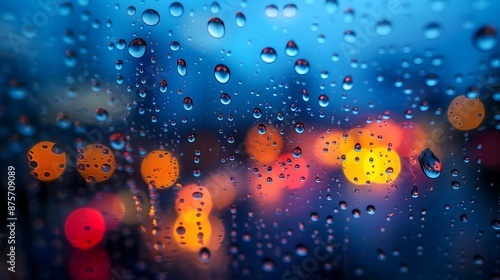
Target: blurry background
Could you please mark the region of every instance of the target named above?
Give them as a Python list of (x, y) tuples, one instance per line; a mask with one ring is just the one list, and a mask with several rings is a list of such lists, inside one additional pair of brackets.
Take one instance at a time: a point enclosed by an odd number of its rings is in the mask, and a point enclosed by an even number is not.
[(2, 180), (1, 221), (8, 221), (8, 166), (15, 166), (16, 228), (16, 273), (7, 271), (7, 227), (0, 228), (1, 279), (458, 279), (500, 279), (500, 207), (497, 144), (500, 140), (498, 15), (500, 3), (490, 0), (459, 1), (439, 0), (413, 1), (256, 1), (95, 1), (23, 0), (0, 4), (0, 149)]

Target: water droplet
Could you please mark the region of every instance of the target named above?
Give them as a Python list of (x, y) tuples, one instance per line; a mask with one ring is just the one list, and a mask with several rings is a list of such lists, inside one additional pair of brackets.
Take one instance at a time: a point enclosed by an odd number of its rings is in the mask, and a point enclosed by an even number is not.
[(161, 80), (160, 83), (160, 92), (165, 93), (168, 89), (168, 82), (165, 80)]
[(220, 101), (223, 105), (227, 105), (231, 103), (231, 99), (230, 95), (226, 93), (222, 93), (220, 97)]
[(378, 35), (383, 36), (389, 35), (392, 31), (392, 25), (390, 21), (384, 19), (378, 22), (377, 23), (375, 27), (375, 31)]
[(127, 14), (130, 16), (134, 16), (136, 14), (136, 10), (135, 6), (129, 6), (127, 9)]
[(350, 29), (346, 29), (344, 33), (343, 38), (345, 42), (350, 43), (352, 44), (356, 42), (356, 32)]
[(342, 88), (347, 91), (348, 90), (352, 89), (353, 85), (353, 81), (352, 77), (348, 75), (348, 76), (345, 77), (342, 84)]
[(431, 11), (436, 12), (441, 12), (445, 9), (447, 4), (446, 1), (447, 0), (430, 0), (429, 3), (429, 7)]
[(295, 147), (292, 151), (292, 155), (294, 158), (298, 158), (301, 157), (302, 153), (302, 152), (301, 148), (297, 146), (298, 147)]
[(289, 4), (285, 5), (282, 12), (284, 17), (288, 18), (292, 18), (296, 16), (298, 11), (297, 6), (294, 4)]
[(96, 120), (101, 122), (107, 120), (109, 116), (109, 114), (107, 110), (103, 108), (97, 108), (95, 112), (95, 116)]
[(474, 264), (479, 265), (484, 265), (485, 260), (484, 259), (481, 255), (475, 255), (473, 258), (473, 260)]
[(430, 23), (424, 27), (424, 37), (428, 39), (437, 39), (441, 34), (441, 28), (439, 24), (437, 23)]
[(192, 143), (196, 141), (196, 134), (194, 133), (190, 133), (187, 138), (189, 143)]
[(308, 61), (304, 59), (299, 59), (295, 62), (295, 66), (294, 68), (297, 74), (303, 75), (308, 73), (310, 70), (310, 66)]
[(257, 119), (261, 118), (262, 116), (262, 112), (260, 108), (254, 108), (253, 113), (253, 117)]
[(275, 262), (270, 258), (264, 258), (262, 261), (262, 269), (267, 272), (271, 272), (274, 271), (275, 267)]
[(184, 235), (186, 233), (186, 229), (182, 226), (180, 226), (176, 228), (176, 230), (177, 234), (182, 235)]
[(259, 124), (258, 127), (258, 133), (262, 135), (266, 133), (267, 131), (267, 129), (265, 125), (263, 124)]
[(329, 99), (327, 95), (323, 94), (321, 94), (318, 99), (318, 102), (320, 106), (321, 107), (325, 108), (326, 107), (329, 105)]
[(230, 78), (230, 71), (228, 67), (222, 64), (220, 64), (216, 66), (214, 70), (214, 75), (217, 81), (224, 84), (228, 82)]
[(319, 217), (318, 213), (314, 212), (312, 212), (310, 217), (311, 219), (311, 221), (315, 222), (319, 221)]
[(487, 25), (489, 26), (484, 26), (477, 30), (473, 37), (473, 44), (476, 49), (480, 51), (489, 51), (495, 48), (497, 44), (497, 32), (495, 28), (496, 27), (491, 26)]
[(308, 250), (307, 246), (302, 244), (298, 244), (296, 247), (295, 252), (298, 256), (306, 256), (308, 254)]
[(177, 62), (177, 69), (178, 73), (182, 76), (186, 76), (187, 74), (187, 65), (184, 59), (178, 59)]
[(201, 248), (198, 254), (198, 256), (199, 260), (203, 263), (208, 263), (210, 261), (211, 257), (211, 252), (208, 248), (204, 247), (202, 248)]
[(158, 12), (156, 10), (152, 9), (146, 9), (142, 14), (142, 19), (145, 24), (150, 26), (154, 26), (158, 24), (160, 20), (160, 16)]
[(116, 133), (111, 134), (109, 138), (110, 144), (113, 149), (118, 150), (123, 150), (125, 147), (125, 138), (123, 134), (119, 132), (114, 132)]
[(178, 2), (174, 2), (169, 6), (169, 10), (170, 14), (174, 17), (179, 17), (183, 15), (184, 9), (182, 4)]
[(338, 4), (337, 0), (326, 0), (325, 7), (325, 11), (329, 14), (335, 14), (338, 10)]
[(491, 221), (491, 225), (494, 230), (500, 231), (500, 219), (494, 219)]
[(291, 57), (298, 55), (299, 51), (299, 49), (296, 43), (292, 40), (291, 40), (286, 43), (285, 51), (286, 55), (287, 55)]
[(225, 33), (225, 29), (224, 22), (219, 18), (216, 17), (212, 18), (208, 21), (207, 26), (208, 31), (211, 36), (217, 39), (224, 37)]
[(426, 148), (419, 156), (418, 158), (421, 168), (426, 176), (429, 178), (433, 179), (438, 177), (441, 173), (442, 167), (442, 165), (440, 161), (429, 148)]
[(414, 185), (411, 190), (411, 194), (412, 198), (418, 198), (419, 195), (418, 188), (416, 185)]
[(295, 125), (295, 131), (300, 134), (304, 132), (305, 131), (305, 127), (303, 123), (299, 122), (298, 121)]
[(366, 210), (369, 215), (371, 215), (375, 214), (376, 210), (376, 208), (372, 205), (368, 205)]
[(143, 39), (139, 38), (135, 38), (137, 39), (132, 40), (129, 45), (128, 50), (131, 55), (136, 58), (140, 58), (141, 57), (145, 54), (146, 50), (146, 43)]
[(188, 110), (192, 110), (193, 106), (193, 100), (189, 97), (185, 97), (183, 100), (183, 105), (184, 109), (190, 111)]
[(352, 212), (353, 219), (354, 218), (360, 218), (361, 212), (359, 209), (354, 209)]
[(236, 13), (235, 21), (237, 26), (240, 27), (240, 28), (245, 26), (246, 22), (246, 18), (244, 14), (240, 11)]
[(271, 63), (275, 62), (277, 58), (277, 54), (275, 49), (270, 47), (266, 47), (261, 51), (261, 55), (260, 56), (262, 60), (263, 61), (267, 63)]
[(268, 5), (265, 9), (265, 15), (270, 18), (274, 18), (278, 16), (279, 12), (278, 11), (278, 7), (276, 5), (270, 4), (272, 5)]
[(460, 183), (457, 181), (452, 181), (451, 183), (451, 187), (456, 190), (460, 188)]

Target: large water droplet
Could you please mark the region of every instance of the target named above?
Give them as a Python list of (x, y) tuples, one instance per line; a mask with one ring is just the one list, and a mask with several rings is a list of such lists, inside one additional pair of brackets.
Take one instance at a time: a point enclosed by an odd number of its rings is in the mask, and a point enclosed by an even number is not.
[(189, 97), (185, 97), (183, 100), (183, 105), (185, 110), (192, 110), (193, 106), (193, 100)]
[(302, 152), (301, 148), (297, 146), (297, 147), (292, 150), (292, 155), (294, 158), (298, 158), (301, 157), (302, 153)]
[(272, 4), (270, 5), (268, 5), (265, 9), (265, 15), (270, 18), (274, 18), (278, 16), (279, 12), (278, 11), (278, 7), (276, 5)]
[(288, 18), (292, 18), (296, 16), (298, 11), (297, 6), (294, 4), (289, 4), (285, 5), (282, 12), (284, 17)]
[(142, 19), (144, 23), (150, 26), (153, 26), (158, 24), (160, 20), (160, 16), (158, 12), (156, 10), (152, 9), (146, 9), (142, 14)]
[(482, 26), (474, 35), (473, 40), (473, 44), (476, 49), (480, 51), (489, 51), (495, 48), (497, 44), (497, 32), (494, 26)]
[(136, 58), (140, 58), (141, 57), (145, 54), (146, 50), (146, 43), (143, 39), (139, 38), (135, 38), (137, 39), (132, 40), (129, 45), (128, 50), (131, 55)]
[(273, 63), (277, 58), (277, 54), (275, 49), (270, 47), (266, 47), (261, 51), (261, 55), (260, 56), (262, 60), (263, 61), (267, 63)]
[(390, 21), (386, 20), (382, 20), (378, 22), (375, 27), (375, 31), (378, 35), (383, 36), (385, 36), (391, 33), (392, 31), (392, 26)]
[(428, 39), (434, 39), (438, 38), (441, 34), (441, 28), (439, 24), (437, 23), (430, 23), (424, 27), (424, 37)]
[(329, 99), (327, 95), (323, 94), (321, 94), (318, 99), (318, 102), (321, 108), (322, 106), (323, 108), (328, 106), (329, 104)]
[(299, 51), (299, 49), (296, 43), (292, 40), (291, 40), (289, 41), (288, 41), (285, 48), (285, 52), (288, 56), (292, 57), (297, 55)]
[(230, 95), (226, 93), (222, 93), (220, 97), (220, 101), (223, 105), (227, 105), (231, 103), (231, 99)]
[(186, 63), (184, 59), (178, 59), (177, 62), (177, 70), (180, 75), (183, 76), (187, 75), (187, 67)]
[(242, 27), (244, 27), (246, 23), (246, 19), (245, 15), (241, 12), (237, 12), (236, 14), (235, 21), (237, 26), (241, 28)]
[(440, 161), (429, 148), (427, 148), (419, 155), (418, 159), (421, 167), (424, 173), (427, 177), (432, 179), (437, 178), (441, 174), (442, 166), (441, 162)]
[(107, 120), (109, 116), (109, 114), (107, 110), (103, 108), (97, 108), (95, 112), (95, 116), (96, 120), (101, 122)]
[(209, 249), (205, 247), (201, 248), (198, 254), (198, 257), (201, 262), (206, 263), (211, 259), (211, 253)]
[(325, 11), (329, 14), (335, 14), (338, 10), (338, 4), (337, 0), (327, 0), (325, 4)]
[(304, 59), (299, 59), (295, 62), (295, 66), (294, 68), (296, 72), (297, 73), (301, 75), (307, 74), (310, 70), (310, 66), (308, 61)]
[(184, 9), (182, 4), (178, 2), (174, 2), (170, 5), (169, 10), (170, 14), (174, 17), (179, 17), (183, 15)]
[(219, 39), (225, 36), (225, 28), (224, 23), (220, 18), (214, 17), (209, 20), (207, 24), (207, 28), (210, 35), (215, 38)]
[(303, 123), (299, 122), (298, 121), (295, 125), (295, 131), (300, 134), (304, 132), (305, 131), (305, 127)]
[(230, 78), (230, 71), (228, 67), (222, 64), (220, 64), (216, 66), (214, 70), (214, 75), (217, 81), (224, 84), (228, 82)]
[(342, 88), (347, 91), (348, 90), (352, 89), (353, 85), (353, 81), (352, 77), (348, 75), (348, 76), (345, 77), (342, 84)]

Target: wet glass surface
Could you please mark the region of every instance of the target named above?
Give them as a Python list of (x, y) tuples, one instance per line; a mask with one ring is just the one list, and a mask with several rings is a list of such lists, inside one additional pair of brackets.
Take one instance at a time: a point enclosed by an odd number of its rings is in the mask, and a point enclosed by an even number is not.
[(0, 3), (0, 149), (2, 188), (1, 221), (16, 226), (0, 228), (0, 279), (500, 279), (500, 195), (499, 186), (500, 73), (499, 18), (500, 2), (492, 0), (456, 1), (363, 0), (243, 1), (171, 1), (24, 0)]

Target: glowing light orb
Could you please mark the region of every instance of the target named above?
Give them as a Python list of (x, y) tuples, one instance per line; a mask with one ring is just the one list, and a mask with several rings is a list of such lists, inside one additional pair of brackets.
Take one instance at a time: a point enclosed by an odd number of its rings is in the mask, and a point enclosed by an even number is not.
[(54, 142), (43, 141), (34, 145), (29, 151), (27, 155), (29, 163), (29, 167), (32, 169), (31, 174), (36, 178), (41, 181), (51, 181), (57, 179), (64, 171), (66, 167), (66, 154), (61, 148), (57, 146)]
[(197, 186), (196, 184), (192, 184), (183, 187), (177, 194), (177, 197), (175, 201), (175, 208), (177, 212), (181, 215), (188, 213), (194, 212), (197, 217), (207, 217), (212, 209), (212, 198), (210, 193), (208, 189), (202, 186)]
[(148, 184), (153, 180), (157, 188), (166, 188), (171, 187), (175, 183), (179, 176), (179, 163), (176, 157), (172, 154), (166, 151), (159, 150), (155, 150), (146, 155), (142, 162), (141, 169), (141, 173), (144, 180)]
[(483, 120), (485, 115), (485, 111), (483, 103), (477, 98), (471, 99), (467, 98), (464, 94), (455, 98), (449, 105), (447, 113), (449, 122), (457, 129), (460, 130), (470, 130), (476, 128), (480, 125)]
[(70, 213), (66, 219), (64, 231), (65, 231), (65, 236), (72, 246), (81, 249), (88, 249), (97, 245), (102, 239), (106, 230), (105, 222), (100, 212), (92, 208), (85, 207), (77, 209)]
[(212, 232), (210, 221), (207, 217), (197, 217), (195, 212), (187, 212), (179, 216), (175, 222), (173, 228), (173, 232), (174, 240), (179, 244), (181, 248), (191, 251), (196, 251), (208, 245)]
[(275, 182), (279, 187), (291, 189), (295, 189), (299, 188), (303, 186), (308, 177), (309, 173), (307, 162), (302, 158), (295, 158), (290, 154), (284, 154), (279, 157), (274, 165), (272, 166), (273, 172), (276, 176), (277, 181)]
[(89, 144), (80, 150), (77, 161), (77, 168), (80, 174), (85, 178), (87, 182), (101, 182), (106, 180), (110, 178), (114, 171), (116, 167), (115, 159), (113, 154), (109, 148), (101, 144)]
[(268, 126), (265, 131), (264, 134), (260, 134), (259, 130), (259, 126), (255, 126), (248, 132), (245, 140), (246, 150), (249, 155), (255, 160), (265, 164), (272, 163), (278, 156), (283, 146), (282, 139), (277, 129)]

